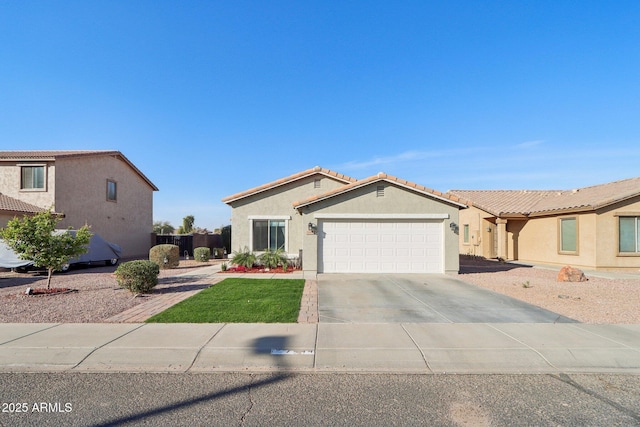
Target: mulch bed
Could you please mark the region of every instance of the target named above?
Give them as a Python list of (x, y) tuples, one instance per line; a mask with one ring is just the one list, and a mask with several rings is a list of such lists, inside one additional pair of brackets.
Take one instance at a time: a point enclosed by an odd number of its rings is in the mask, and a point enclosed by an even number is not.
[(257, 273), (280, 274), (288, 274), (297, 270), (289, 268), (285, 271), (282, 267), (272, 268), (271, 269), (267, 268), (258, 268), (254, 267), (250, 268), (239, 266), (237, 267), (232, 267), (225, 270), (221, 270), (220, 273)]

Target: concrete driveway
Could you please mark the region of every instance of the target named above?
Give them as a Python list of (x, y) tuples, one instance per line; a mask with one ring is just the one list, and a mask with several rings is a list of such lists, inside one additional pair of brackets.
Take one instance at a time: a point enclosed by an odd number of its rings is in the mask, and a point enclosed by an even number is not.
[(318, 278), (318, 306), (320, 323), (518, 323), (572, 323), (576, 321), (541, 308), (464, 282), (452, 276), (420, 274), (320, 274)]

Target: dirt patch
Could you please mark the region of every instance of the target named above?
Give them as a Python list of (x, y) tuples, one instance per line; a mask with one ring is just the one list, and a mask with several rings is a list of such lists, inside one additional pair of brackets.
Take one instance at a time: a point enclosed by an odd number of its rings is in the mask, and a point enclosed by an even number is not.
[(462, 257), (459, 279), (464, 281), (541, 307), (584, 323), (615, 324), (640, 324), (640, 278), (610, 279), (587, 275), (588, 282), (556, 282), (559, 269), (547, 269), (500, 262), (489, 260)]
[(212, 260), (206, 263), (197, 262), (193, 260), (181, 260), (179, 268), (160, 271), (158, 284), (150, 294), (136, 297), (126, 290), (119, 287), (113, 274), (116, 266), (75, 268), (64, 274), (54, 274), (50, 287), (73, 289), (74, 292), (43, 297), (25, 295), (26, 288), (46, 288), (46, 274), (28, 273), (0, 272), (0, 323), (87, 323), (102, 322), (108, 318), (164, 293), (185, 291), (192, 288), (193, 279), (178, 276), (203, 267), (212, 265), (216, 262)]

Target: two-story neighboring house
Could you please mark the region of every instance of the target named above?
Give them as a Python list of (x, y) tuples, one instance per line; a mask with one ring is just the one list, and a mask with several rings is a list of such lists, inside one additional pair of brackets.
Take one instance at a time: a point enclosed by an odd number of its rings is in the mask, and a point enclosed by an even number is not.
[[(53, 210), (65, 215), (59, 226), (63, 228), (71, 227), (76, 228), (89, 224), (91, 231), (100, 235), (106, 240), (121, 245), (124, 257), (147, 256), (150, 247), (153, 217), (153, 192), (159, 189), (119, 151), (0, 151), (0, 193), (7, 198), (7, 203), (0, 207), (0, 226), (4, 226), (9, 218), (21, 213), (28, 214), (36, 208)], [(12, 211), (13, 204), (18, 208)]]

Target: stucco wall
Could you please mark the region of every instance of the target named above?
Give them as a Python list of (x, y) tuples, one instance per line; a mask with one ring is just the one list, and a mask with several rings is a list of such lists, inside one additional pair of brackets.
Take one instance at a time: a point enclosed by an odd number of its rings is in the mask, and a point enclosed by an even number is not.
[(640, 269), (640, 254), (619, 254), (619, 228), (618, 219), (619, 215), (640, 216), (640, 196), (623, 203), (619, 203), (598, 211), (597, 222), (597, 238), (598, 242), (597, 259), (597, 264), (599, 268), (606, 269), (619, 268)]
[[(448, 225), (452, 222), (458, 223), (458, 207), (412, 192), (389, 183), (375, 183), (323, 201), (315, 203), (303, 209), (303, 223), (306, 224), (310, 222), (317, 223), (315, 214), (426, 214), (435, 213), (448, 215), (448, 219), (444, 219), (444, 272), (449, 273), (457, 273), (459, 269), (458, 236)], [(304, 271), (317, 271), (318, 259), (318, 236), (304, 233)], [(384, 197), (376, 197), (376, 190), (378, 185), (385, 185)]]
[(10, 220), (14, 218), (14, 217), (18, 215), (12, 215), (4, 214), (0, 213), (0, 228), (2, 228), (6, 227), (6, 226)]
[[(55, 190), (56, 170), (55, 166), (52, 162), (32, 161), (28, 161), (12, 162), (4, 161), (0, 163), (0, 190), (3, 194), (36, 206), (42, 207), (46, 209), (51, 208), (55, 202)], [(45, 190), (20, 190), (21, 178), (21, 165), (45, 165)]]
[[(570, 265), (578, 267), (594, 267), (596, 260), (596, 216), (593, 212), (585, 214), (572, 214), (559, 216), (529, 219), (519, 232), (514, 234), (514, 239), (517, 239), (518, 260), (526, 262), (560, 265)], [(578, 231), (577, 251), (573, 254), (561, 253), (560, 248), (560, 218), (576, 218)]]
[[(287, 216), (291, 218), (287, 222), (286, 251), (291, 256), (296, 256), (303, 247), (302, 235), (307, 231), (307, 223), (303, 222), (302, 218), (293, 207), (291, 203), (344, 186), (343, 182), (335, 180), (323, 175), (317, 174), (242, 199), (231, 203), (232, 209), (232, 225), (231, 248), (233, 253), (250, 246), (250, 216)], [(314, 183), (316, 179), (320, 179), (320, 188), (315, 188)]]
[[(152, 230), (153, 214), (153, 192), (151, 187), (133, 170), (124, 162), (112, 156), (94, 156), (79, 158), (61, 158), (56, 161), (56, 185), (55, 210), (65, 214), (65, 219), (59, 224), (63, 227), (80, 227), (86, 224), (91, 225), (91, 230), (111, 242), (116, 243), (123, 248), (123, 257), (147, 257), (150, 246), (150, 234)], [(117, 202), (106, 201), (107, 178), (117, 183)]]
[[(459, 250), (460, 254), (486, 257), (487, 258), (496, 257), (495, 250), (491, 250), (494, 246), (494, 236), (496, 232), (494, 220), (493, 216), (475, 207), (470, 207), (459, 211)], [(464, 243), (464, 224), (469, 225), (469, 241)]]

